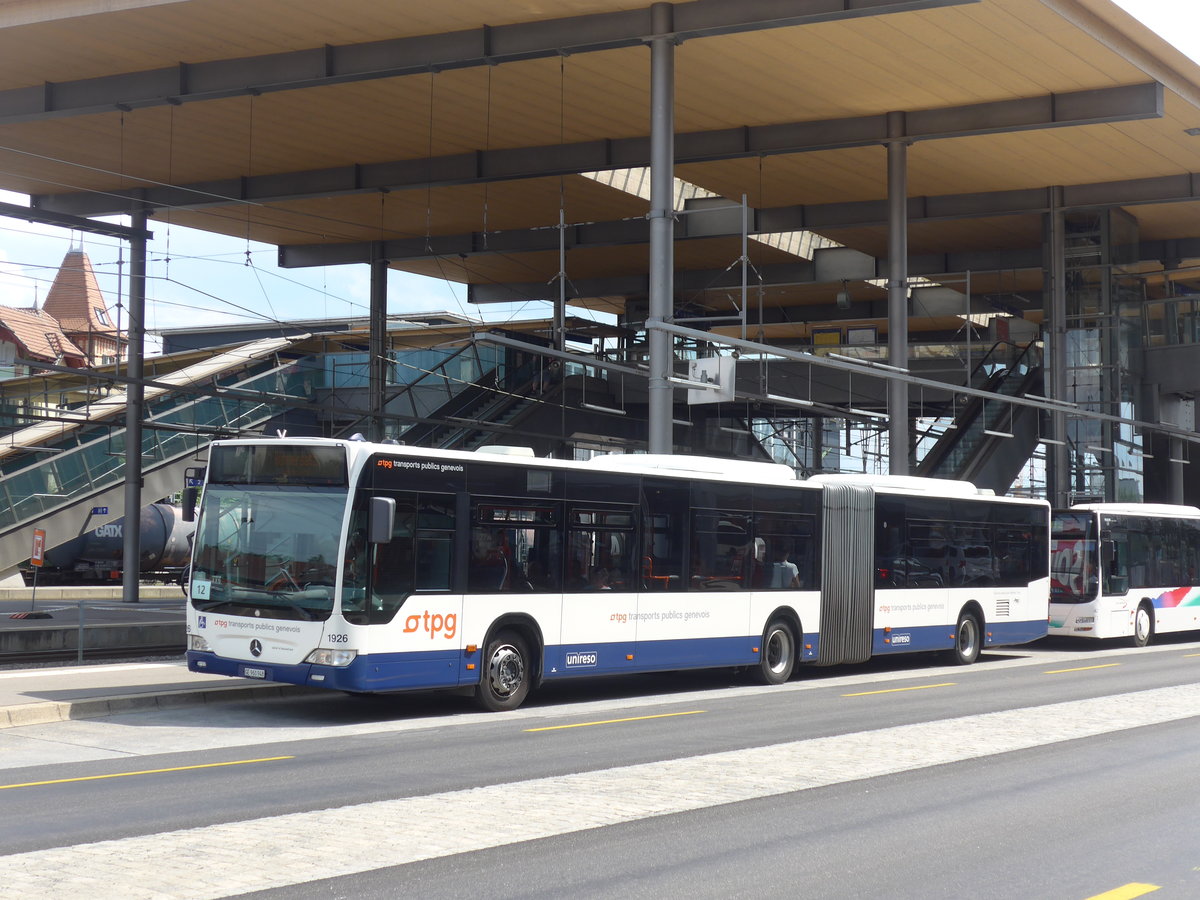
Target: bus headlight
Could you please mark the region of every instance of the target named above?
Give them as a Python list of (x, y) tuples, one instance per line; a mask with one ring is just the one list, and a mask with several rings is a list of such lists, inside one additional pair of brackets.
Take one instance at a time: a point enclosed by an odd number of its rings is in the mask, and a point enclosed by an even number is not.
[(192, 651), (211, 652), (211, 649), (205, 637), (194, 634), (188, 634), (188, 649)]
[(324, 649), (318, 648), (310, 653), (305, 659), (306, 663), (325, 666), (338, 667), (344, 667), (350, 665), (356, 657), (358, 651), (350, 649)]

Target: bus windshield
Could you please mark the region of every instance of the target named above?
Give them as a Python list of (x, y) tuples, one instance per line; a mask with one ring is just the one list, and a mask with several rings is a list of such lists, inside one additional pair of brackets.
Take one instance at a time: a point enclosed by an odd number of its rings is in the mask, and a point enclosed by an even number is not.
[(1086, 601), (1095, 598), (1098, 584), (1097, 571), (1098, 554), (1094, 520), (1089, 514), (1055, 513), (1052, 535), (1051, 585), (1051, 601), (1065, 603)]
[(192, 604), (197, 610), (283, 619), (325, 620), (332, 612), (343, 516), (347, 500), (347, 489), (310, 486), (243, 486), (211, 484), (206, 488), (195, 540), (191, 586)]

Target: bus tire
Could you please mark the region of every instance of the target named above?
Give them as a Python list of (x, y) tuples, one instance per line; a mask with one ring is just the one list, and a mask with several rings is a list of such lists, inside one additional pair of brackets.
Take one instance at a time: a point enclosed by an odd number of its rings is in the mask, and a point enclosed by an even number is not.
[(982, 645), (982, 628), (978, 617), (972, 612), (965, 611), (959, 615), (954, 638), (954, 647), (950, 652), (950, 656), (953, 663), (959, 665), (969, 665), (975, 663), (979, 657)]
[(1132, 639), (1133, 647), (1143, 647), (1149, 644), (1153, 638), (1154, 632), (1154, 621), (1153, 610), (1150, 604), (1146, 602), (1142, 602), (1134, 613), (1133, 622), (1134, 629)]
[(764, 632), (757, 671), (757, 679), (765, 684), (772, 685), (782, 684), (788, 681), (794, 672), (795, 666), (797, 642), (793, 628), (786, 620), (780, 618), (771, 620)]
[(531, 686), (532, 670), (528, 646), (523, 637), (513, 630), (503, 630), (491, 638), (486, 645), (480, 682), (476, 688), (476, 701), (486, 711), (506, 711), (518, 708), (528, 695)]

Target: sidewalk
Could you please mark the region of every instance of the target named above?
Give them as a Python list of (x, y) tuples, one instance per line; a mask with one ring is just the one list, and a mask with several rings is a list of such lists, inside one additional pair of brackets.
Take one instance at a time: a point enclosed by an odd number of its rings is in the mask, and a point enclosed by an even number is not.
[(267, 699), (309, 692), (306, 688), (188, 672), (184, 660), (178, 660), (0, 670), (0, 729), (75, 719), (100, 717), (147, 710), (176, 708), (207, 703)]

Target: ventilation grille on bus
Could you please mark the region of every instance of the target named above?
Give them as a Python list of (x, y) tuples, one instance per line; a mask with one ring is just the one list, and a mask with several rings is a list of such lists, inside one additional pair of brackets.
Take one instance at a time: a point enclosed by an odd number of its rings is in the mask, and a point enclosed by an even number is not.
[(997, 617), (1006, 617), (1010, 616), (1010, 600), (1006, 599), (996, 600), (995, 613)]

